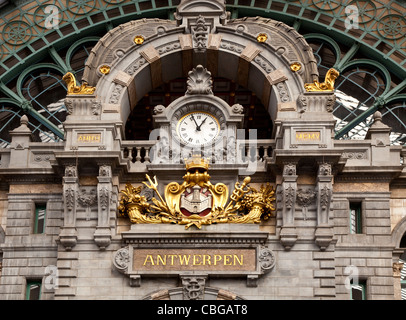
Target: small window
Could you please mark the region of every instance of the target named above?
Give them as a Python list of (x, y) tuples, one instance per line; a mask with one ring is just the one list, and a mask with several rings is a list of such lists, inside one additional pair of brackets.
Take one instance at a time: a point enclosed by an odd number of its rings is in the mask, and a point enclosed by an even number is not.
[(358, 284), (351, 284), (351, 300), (366, 300), (366, 282), (365, 280), (363, 281), (358, 281)]
[(362, 203), (360, 202), (350, 202), (350, 233), (353, 234), (361, 234), (362, 232)]
[(35, 209), (35, 219), (34, 230), (34, 234), (41, 234), (45, 232), (45, 227), (46, 209), (46, 205), (44, 204), (36, 204)]
[(41, 290), (41, 282), (37, 280), (27, 280), (26, 295), (26, 300), (40, 300)]

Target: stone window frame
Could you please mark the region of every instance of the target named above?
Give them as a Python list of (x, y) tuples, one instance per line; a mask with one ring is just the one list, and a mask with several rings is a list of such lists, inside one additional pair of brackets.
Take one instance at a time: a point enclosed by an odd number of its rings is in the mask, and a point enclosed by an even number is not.
[[(42, 197), (44, 198), (33, 199), (32, 203), (31, 216), (32, 216), (31, 223), (31, 234), (34, 235), (44, 235), (46, 234), (47, 222), (47, 218), (49, 210), (48, 206), (49, 200), (48, 198)], [(45, 207), (45, 212), (44, 221), (43, 232), (37, 232), (37, 206), (41, 206)]]
[[(365, 207), (364, 202), (365, 204), (365, 199), (363, 198), (348, 198), (348, 215), (349, 213), (348, 225), (349, 229), (348, 230), (349, 234), (354, 235), (360, 235), (365, 234), (365, 224), (366, 226), (365, 219)], [(358, 219), (361, 225), (360, 228), (360, 232), (357, 231), (353, 232), (351, 230), (351, 204), (359, 204), (360, 206), (359, 219)]]

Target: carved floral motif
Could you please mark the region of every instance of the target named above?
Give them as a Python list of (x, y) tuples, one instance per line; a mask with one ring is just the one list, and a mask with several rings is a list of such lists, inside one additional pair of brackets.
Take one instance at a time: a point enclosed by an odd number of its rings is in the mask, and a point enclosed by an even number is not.
[(199, 65), (191, 71), (190, 71), (188, 75), (186, 95), (197, 94), (208, 94), (213, 95), (212, 88), (212, 84), (211, 73), (205, 68), (201, 65)]

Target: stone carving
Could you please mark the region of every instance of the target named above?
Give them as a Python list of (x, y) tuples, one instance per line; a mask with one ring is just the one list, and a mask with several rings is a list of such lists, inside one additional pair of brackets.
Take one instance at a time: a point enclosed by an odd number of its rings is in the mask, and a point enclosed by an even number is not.
[(329, 187), (325, 185), (325, 186), (321, 188), (320, 193), (320, 205), (322, 209), (322, 210), (326, 210), (330, 201), (330, 189)]
[(299, 96), (297, 101), (298, 103), (298, 111), (301, 113), (303, 113), (307, 111), (308, 105), (308, 100), (306, 96), (302, 94), (300, 95)]
[(76, 166), (66, 166), (65, 171), (65, 177), (76, 177), (77, 175), (77, 170)]
[[(245, 47), (235, 42), (228, 41), (224, 40), (221, 40), (221, 42), (220, 47), (225, 50), (239, 54), (240, 54), (243, 52), (244, 48)], [(258, 58), (258, 57), (259, 56), (255, 57), (254, 62)]]
[(127, 246), (116, 251), (113, 258), (113, 263), (117, 270), (123, 273), (127, 271), (130, 260), (129, 255), (129, 249)]
[(111, 94), (109, 101), (109, 103), (114, 104), (118, 103), (119, 99), (121, 95), (121, 93), (124, 88), (124, 86), (120, 84), (115, 84), (114, 88)]
[(283, 175), (292, 176), (292, 175), (296, 175), (296, 165), (294, 164), (285, 164), (284, 166)]
[(197, 277), (191, 276), (193, 277), (182, 277), (183, 293), (184, 300), (203, 300), (204, 296), (204, 293), (206, 277)]
[(148, 61), (143, 57), (139, 57), (141, 58), (136, 59), (130, 66), (125, 69), (125, 72), (131, 76), (135, 74), (138, 70), (140, 68)]
[(332, 171), (331, 169), (331, 165), (327, 163), (324, 163), (319, 165), (319, 173), (317, 174), (324, 176), (331, 175)]
[(163, 105), (158, 105), (154, 107), (154, 113), (155, 115), (160, 114), (164, 112), (165, 108)]
[(94, 100), (92, 103), (91, 110), (92, 110), (92, 114), (95, 115), (99, 115), (101, 112), (101, 101)]
[(327, 99), (326, 106), (326, 110), (329, 112), (333, 112), (335, 103), (336, 101), (336, 96), (334, 95), (330, 95), (332, 96), (328, 96)]
[(85, 208), (86, 208), (86, 221), (90, 220), (90, 207), (96, 204), (97, 196), (96, 189), (94, 188), (87, 190), (86, 188), (82, 188), (78, 193), (77, 200), (80, 205)]
[(317, 193), (317, 192), (311, 189), (298, 189), (297, 194), (297, 203), (302, 207), (302, 211), (304, 219), (305, 221), (307, 218), (307, 209), (310, 204), (315, 200)]
[(285, 191), (285, 205), (287, 209), (291, 209), (293, 207), (295, 200), (295, 190), (292, 186), (288, 186), (290, 187), (285, 188), (284, 193)]
[(186, 95), (199, 94), (208, 94), (213, 95), (212, 88), (212, 84), (211, 73), (205, 68), (201, 65), (199, 65), (188, 73), (187, 88)]
[(276, 83), (276, 88), (278, 92), (280, 100), (282, 103), (290, 101), (290, 97), (289, 95), (287, 86), (285, 82), (281, 82), (277, 84)]
[(207, 48), (207, 42), (209, 30), (209, 26), (207, 26), (205, 20), (203, 16), (199, 15), (199, 16), (196, 21), (196, 26), (192, 29), (193, 45), (195, 52), (205, 52)]
[(71, 115), (73, 112), (73, 101), (70, 99), (65, 99), (64, 103), (67, 110), (68, 115)]
[(403, 262), (394, 262), (393, 265), (393, 276), (396, 277), (401, 277), (401, 272), (403, 268), (404, 264)]
[(64, 194), (65, 202), (66, 206), (69, 211), (72, 211), (75, 206), (75, 191), (73, 188), (69, 187), (67, 189), (66, 187)]
[(344, 152), (342, 155), (342, 157), (350, 160), (360, 160), (367, 159), (367, 152), (365, 151), (355, 151), (353, 152)]
[(232, 108), (233, 113), (238, 114), (242, 114), (244, 111), (244, 107), (242, 105), (238, 104), (234, 104), (231, 108)]
[(102, 209), (102, 210), (106, 210), (110, 201), (110, 193), (107, 187), (103, 187), (99, 189), (99, 202)]
[(266, 273), (270, 271), (275, 265), (276, 260), (273, 251), (272, 251), (266, 247), (261, 247), (258, 257), (258, 260), (261, 270), (262, 273)]
[(110, 166), (102, 165), (99, 168), (99, 176), (104, 177), (111, 177)]

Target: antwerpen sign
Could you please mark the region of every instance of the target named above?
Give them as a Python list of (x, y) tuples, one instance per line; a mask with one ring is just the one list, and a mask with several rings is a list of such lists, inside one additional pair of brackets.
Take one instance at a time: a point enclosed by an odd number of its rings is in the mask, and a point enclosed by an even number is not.
[(275, 264), (275, 254), (267, 247), (268, 232), (260, 230), (258, 225), (243, 225), (229, 224), (202, 226), (202, 230), (197, 231), (184, 229), (174, 225), (150, 224), (132, 224), (131, 230), (122, 232), (121, 235), (124, 246), (114, 253), (112, 262), (117, 270), (130, 278), (130, 286), (141, 286), (141, 278), (148, 277), (183, 277), (197, 274), (206, 277), (246, 277), (248, 286), (256, 286), (258, 277), (272, 270)]
[(162, 271), (205, 271), (211, 272), (216, 271), (256, 271), (256, 249), (164, 249), (135, 249), (133, 253), (133, 267), (135, 270)]

